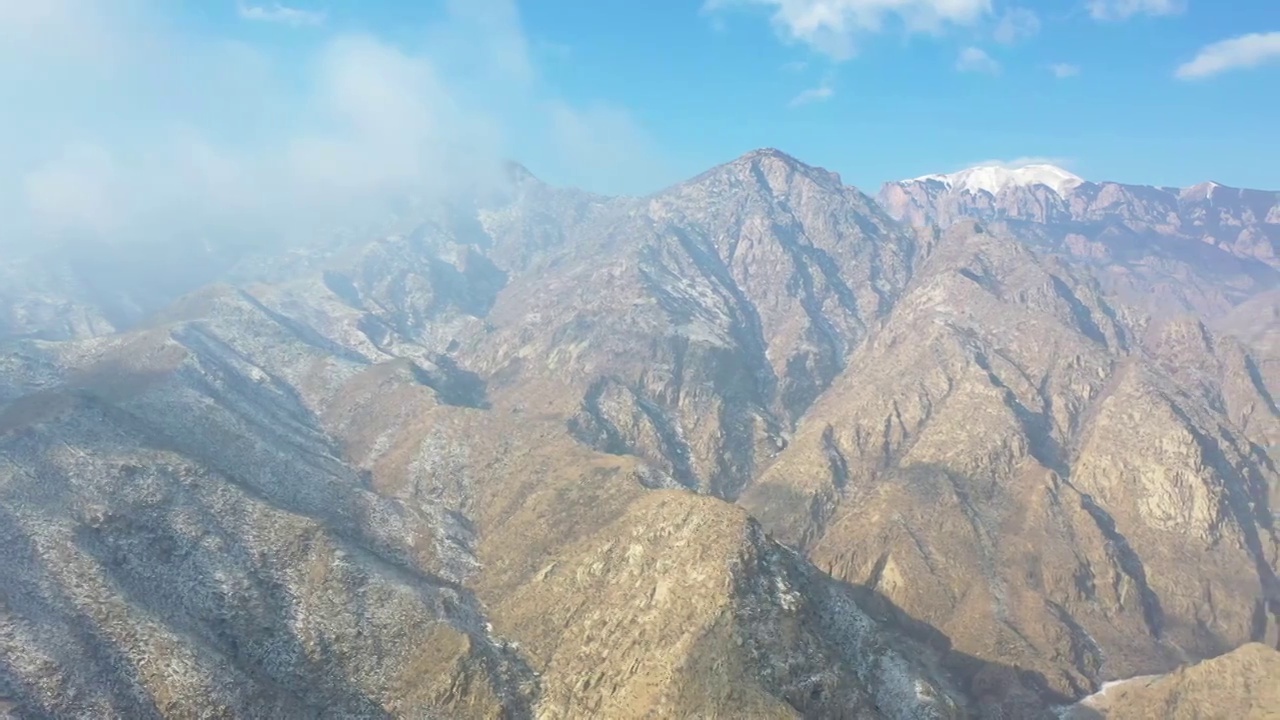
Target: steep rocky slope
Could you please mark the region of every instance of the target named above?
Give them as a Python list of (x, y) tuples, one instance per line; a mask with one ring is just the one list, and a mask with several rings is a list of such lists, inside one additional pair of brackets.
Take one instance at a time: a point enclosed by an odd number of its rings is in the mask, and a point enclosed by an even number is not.
[(730, 505), (677, 491), (658, 491), (640, 499), (602, 532), (581, 538), (495, 607), (502, 623), (530, 639), (524, 650), (558, 682), (547, 691), (540, 708), (543, 717), (792, 717), (959, 717), (962, 707), (935, 678), (942, 677), (930, 652), (899, 632), (886, 629), (856, 603), (853, 595), (766, 537), (759, 526)]
[(633, 453), (654, 463), (673, 482), (732, 499), (785, 440), (785, 434), (840, 370), (850, 349), (859, 343), (907, 279), (916, 246), (911, 236), (897, 229), (869, 198), (841, 185), (831, 173), (803, 165), (775, 151), (759, 151), (635, 205), (626, 205), (577, 231), (592, 238), (537, 271), (514, 277), (488, 316), (495, 332), (463, 342), (462, 351), (486, 374), (531, 387), (557, 387), (546, 391), (576, 404), (571, 425), (576, 436), (601, 451)]
[(435, 710), (453, 716), (485, 717), (529, 707), (536, 684), (522, 658), (488, 631), (481, 607), (461, 584), (465, 567), (441, 508), (425, 501), (411, 506), (375, 492), (366, 473), (342, 459), (340, 446), (316, 423), (313, 407), (329, 402), (337, 381), (358, 371), (358, 364), (301, 342), (240, 295), (231, 292), (211, 304), (217, 320), (191, 322), (75, 345), (22, 344), (5, 359), (39, 369), (26, 393), (6, 404), (0, 424), (5, 539), (3, 691), (31, 716), (169, 716), (191, 713), (194, 701), (223, 714), (301, 717), (324, 711), (359, 718)]
[[(233, 270), (119, 333), (73, 341), (11, 340), (0, 349), (0, 697), (24, 716), (185, 716), (195, 697), (226, 714), (307, 717), (331, 708), (347, 717), (1037, 717), (1110, 681), (1220, 654), (1250, 640), (1278, 641), (1273, 447), (1280, 425), (1257, 344), (1218, 328), (1277, 281), (1269, 266), (1202, 242), (1194, 254), (1152, 246), (1127, 256), (1122, 241), (997, 221), (910, 229), (831, 173), (762, 149), (651, 197), (610, 199), (546, 186), (516, 166), (505, 189), (471, 203), (428, 208), (393, 234), (235, 260)], [(86, 327), (41, 337), (98, 334)]]
[(1253, 372), (1274, 392), (1280, 387), (1280, 344), (1280, 291), (1275, 290), (1259, 294), (1236, 306), (1213, 322), (1215, 330), (1238, 339), (1248, 350), (1254, 362)]
[[(953, 717), (964, 711), (931, 651), (858, 608), (855, 594), (772, 541), (739, 509), (680, 490), (653, 496), (643, 486), (661, 484), (661, 469), (585, 448), (569, 431), (578, 400), (596, 380), (589, 377), (569, 399), (538, 391), (548, 372), (535, 364), (526, 381), (477, 372), (510, 357), (494, 296), (523, 265), (544, 273), (585, 248), (548, 236), (544, 253), (502, 255), (547, 224), (523, 217), (518, 203), (465, 225), (443, 222), (337, 254), (286, 283), (210, 287), (184, 298), (134, 332), (69, 343), (20, 341), (5, 348), (0, 431), (5, 536), (0, 694), (23, 716), (171, 716), (188, 714), (194, 702), (234, 716), (306, 717), (323, 710), (349, 717), (585, 717), (608, 707), (610, 714), (829, 715), (838, 707), (861, 717)], [(626, 203), (600, 212), (565, 203), (587, 225), (630, 215)], [(474, 235), (482, 222), (508, 223), (508, 235)], [(611, 552), (609, 541), (630, 536), (632, 542)], [(558, 225), (573, 238), (573, 217)]]
[(803, 547), (817, 564), (842, 579), (876, 589), (909, 614), (936, 626), (964, 652), (980, 657), (1004, 657), (1037, 673), (1026, 681), (1068, 695), (1089, 691), (1105, 680), (1169, 668), (1183, 657), (1209, 657), (1252, 639), (1275, 641), (1277, 540), (1267, 493), (1276, 476), (1262, 443), (1277, 427), (1269, 393), (1249, 380), (1246, 356), (1237, 344), (1215, 340), (1195, 318), (1155, 325), (1138, 335), (1137, 311), (1110, 303), (1087, 274), (968, 224), (953, 226), (882, 328), (853, 357), (847, 371), (807, 416), (792, 444), (741, 500), (782, 538)]

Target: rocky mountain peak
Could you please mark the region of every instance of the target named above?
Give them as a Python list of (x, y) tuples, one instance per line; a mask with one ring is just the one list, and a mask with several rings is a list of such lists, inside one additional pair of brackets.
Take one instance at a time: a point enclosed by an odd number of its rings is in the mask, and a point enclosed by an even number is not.
[(690, 184), (696, 184), (710, 177), (726, 174), (754, 184), (761, 189), (766, 189), (776, 194), (793, 185), (798, 178), (819, 185), (825, 190), (839, 192), (844, 187), (839, 174), (820, 167), (810, 165), (776, 148), (760, 148), (749, 152), (694, 179)]
[(762, 147), (746, 152), (729, 164), (737, 164), (742, 163), (747, 164), (764, 161), (781, 163), (793, 167), (811, 167), (797, 158), (777, 148), (769, 147)]
[(510, 182), (517, 183), (528, 181), (537, 181), (536, 177), (527, 167), (520, 163), (515, 161), (506, 161), (503, 165), (503, 169), (506, 177)]

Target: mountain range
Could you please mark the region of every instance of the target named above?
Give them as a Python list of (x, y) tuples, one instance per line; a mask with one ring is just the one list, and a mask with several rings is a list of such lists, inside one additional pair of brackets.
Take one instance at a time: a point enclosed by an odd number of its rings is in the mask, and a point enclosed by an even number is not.
[(1088, 182), (1056, 167), (983, 168), (886, 184), (873, 199), (832, 173), (765, 148), (646, 197), (608, 197), (547, 185), (515, 164), (490, 194), (414, 205), (379, 227), (294, 246), (154, 243), (16, 255), (0, 266), (0, 707), (14, 717), (1009, 718), (1187, 716), (1214, 704), (1214, 672), (1228, 672), (1244, 718), (1274, 711), (1280, 636), (1280, 469), (1280, 343), (1280, 194), (1203, 184), (1186, 190)]
[(877, 199), (894, 218), (916, 224), (932, 222), (947, 224), (966, 218), (1030, 222), (1051, 227), (1071, 243), (1073, 252), (1106, 260), (1106, 251), (1093, 243), (1195, 240), (1240, 258), (1259, 261), (1274, 268), (1280, 266), (1276, 248), (1280, 240), (1280, 193), (1227, 187), (1210, 181), (1187, 188), (1153, 187), (1110, 182), (1089, 182), (1053, 165), (1030, 165), (1018, 168), (978, 167), (947, 175), (935, 175), (883, 185)]

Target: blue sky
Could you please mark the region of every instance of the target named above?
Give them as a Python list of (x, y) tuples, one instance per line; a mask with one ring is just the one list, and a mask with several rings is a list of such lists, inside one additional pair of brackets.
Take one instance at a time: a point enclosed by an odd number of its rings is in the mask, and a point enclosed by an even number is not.
[(1274, 0), (401, 0), (187, 0), (0, 0), (0, 186), (1, 236), (192, 232), (253, 221), (261, 231), (302, 221), (331, 222), (351, 212), (375, 213), (388, 192), (439, 192), (484, 181), (500, 158), (514, 157), (548, 180), (610, 192), (646, 192), (756, 148), (769, 145), (841, 173), (846, 182), (873, 193), (883, 181), (962, 168), (980, 162), (1046, 158), (1089, 178), (1177, 186), (1212, 181), (1280, 190), (1280, 4)]
[[(1280, 3), (1273, 0), (1190, 0), (1184, 10), (1154, 2), (1125, 19), (1095, 20), (1083, 0), (1050, 0), (992, 4), (992, 11), (976, 20), (942, 27), (938, 33), (908, 33), (901, 19), (886, 16), (883, 31), (850, 32), (857, 55), (837, 61), (804, 39), (792, 38), (772, 20), (778, 8), (769, 3), (732, 5), (713, 13), (700, 13), (696, 3), (663, 0), (647, 3), (606, 0), (592, 5), (565, 0), (528, 3), (523, 11), (531, 35), (566, 47), (564, 59), (544, 64), (549, 77), (570, 96), (602, 95), (627, 107), (687, 172), (758, 146), (772, 145), (840, 172), (847, 182), (872, 190), (882, 181), (956, 169), (987, 159), (1056, 158), (1085, 177), (1145, 183), (1187, 185), (1209, 179), (1253, 187), (1280, 188), (1280, 37), (1275, 38), (1274, 63), (1194, 81), (1176, 79), (1175, 69), (1212, 43), (1250, 33), (1280, 31)], [(995, 73), (957, 70), (959, 54), (976, 47), (1000, 65)], [(1034, 35), (997, 33), (1004, 16), (1018, 10), (1031, 13)], [(808, 89), (829, 89), (798, 108), (790, 103)], [(1067, 64), (1079, 74), (1058, 79)]]

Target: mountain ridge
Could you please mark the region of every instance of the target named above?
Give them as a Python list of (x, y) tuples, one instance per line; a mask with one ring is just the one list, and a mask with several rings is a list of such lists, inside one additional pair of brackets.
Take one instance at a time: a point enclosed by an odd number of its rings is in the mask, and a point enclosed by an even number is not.
[(991, 190), (939, 184), (927, 178), (884, 183), (876, 198), (895, 219), (912, 224), (949, 224), (963, 218), (1027, 222), (1055, 228), (1062, 234), (1097, 235), (1114, 229), (1171, 247), (1178, 241), (1194, 241), (1214, 246), (1238, 257), (1280, 268), (1280, 192), (1231, 188), (1210, 181), (1185, 188), (1168, 188), (1111, 182), (1074, 181), (1070, 186), (1051, 187), (1040, 183), (1020, 184), (1008, 182)]

